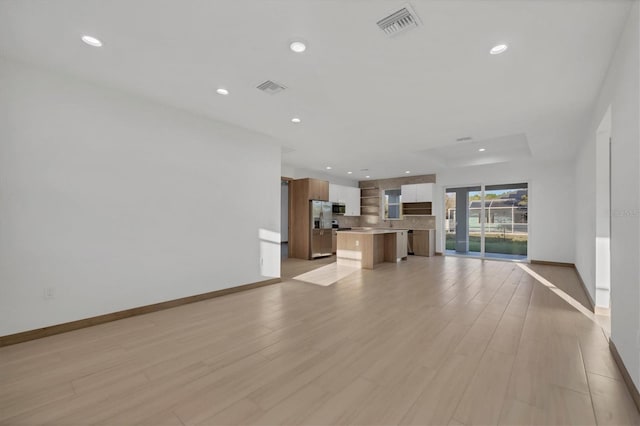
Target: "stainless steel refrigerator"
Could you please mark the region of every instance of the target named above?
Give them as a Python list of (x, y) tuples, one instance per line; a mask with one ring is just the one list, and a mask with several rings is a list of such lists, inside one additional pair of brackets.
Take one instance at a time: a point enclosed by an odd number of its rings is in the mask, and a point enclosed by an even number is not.
[(310, 201), (311, 229), (310, 240), (311, 258), (313, 258), (332, 255), (332, 202), (313, 200)]

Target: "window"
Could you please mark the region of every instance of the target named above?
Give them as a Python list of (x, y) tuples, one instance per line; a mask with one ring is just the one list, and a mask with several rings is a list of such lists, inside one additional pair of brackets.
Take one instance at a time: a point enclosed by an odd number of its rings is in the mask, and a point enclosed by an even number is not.
[(389, 189), (385, 191), (385, 213), (384, 218), (385, 220), (396, 219), (401, 219), (401, 189)]

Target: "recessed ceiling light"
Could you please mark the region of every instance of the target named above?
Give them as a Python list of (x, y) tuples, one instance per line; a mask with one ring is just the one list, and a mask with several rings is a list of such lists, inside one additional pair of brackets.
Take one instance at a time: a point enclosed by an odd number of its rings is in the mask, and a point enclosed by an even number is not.
[(477, 150), (480, 152), (483, 152), (487, 150), (485, 148), (481, 148)]
[(300, 41), (295, 41), (290, 44), (290, 48), (293, 52), (297, 53), (301, 53), (305, 51), (306, 49), (306, 44)]
[(347, 174), (352, 174), (352, 171), (348, 171)]
[(300, 123), (301, 121), (301, 119), (296, 117), (295, 117), (290, 120), (294, 123)]
[(330, 170), (333, 168), (330, 166), (326, 166), (326, 170)]
[(370, 176), (368, 175), (366, 176), (364, 177), (366, 178), (370, 178)]
[(216, 91), (217, 93), (221, 95), (225, 95), (225, 96), (229, 94), (229, 91), (226, 89), (222, 88), (218, 88)]
[(505, 52), (508, 48), (509, 47), (505, 44), (500, 44), (495, 46), (490, 50), (490, 54), (493, 55), (497, 55)]
[(83, 35), (81, 38), (83, 42), (91, 46), (96, 47), (101, 47), (103, 44), (100, 40), (94, 37), (87, 35)]
[(409, 174), (412, 173), (408, 170), (404, 172), (407, 174)]

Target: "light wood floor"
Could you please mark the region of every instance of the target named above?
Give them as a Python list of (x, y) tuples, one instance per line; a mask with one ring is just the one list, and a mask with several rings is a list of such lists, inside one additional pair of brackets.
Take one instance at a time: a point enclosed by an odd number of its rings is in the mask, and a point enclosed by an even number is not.
[(289, 258), (282, 262), (281, 267), (281, 276), (283, 280), (292, 278), (296, 276), (335, 262), (336, 262), (336, 256), (335, 255), (327, 257), (320, 258), (310, 261), (292, 258)]
[(527, 266), (545, 278), (552, 282), (558, 287), (584, 306), (589, 309), (591, 308), (590, 302), (581, 285), (578, 277), (575, 271), (572, 267), (560, 267), (541, 264), (531, 264)]
[[(610, 354), (606, 338), (599, 327), (512, 263), (448, 257), (411, 257), (400, 265), (384, 264), (372, 271), (359, 271), (328, 287), (289, 280), (283, 283), (0, 349), (0, 424), (5, 425), (100, 425), (331, 424), (546, 425), (577, 424), (640, 424), (640, 419)], [(296, 273), (304, 272), (301, 263), (293, 262)]]

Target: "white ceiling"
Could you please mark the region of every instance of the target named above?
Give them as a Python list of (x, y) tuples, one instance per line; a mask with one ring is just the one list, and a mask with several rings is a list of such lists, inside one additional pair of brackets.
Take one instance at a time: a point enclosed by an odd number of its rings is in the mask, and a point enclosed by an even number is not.
[[(276, 137), (283, 143), (283, 161), (296, 167), (321, 170), (327, 165), (334, 167), (329, 173), (344, 177), (349, 169), (357, 180), (367, 174), (377, 178), (438, 171), (439, 167), (475, 163), (467, 158), (481, 141), (498, 140), (503, 147), (511, 134), (524, 153), (539, 160), (568, 158), (574, 153), (581, 125), (592, 106), (614, 50), (631, 2), (626, 0), (410, 0), (423, 25), (390, 39), (376, 25), (376, 21), (407, 4), (403, 1), (359, 0), (4, 0), (0, 2), (0, 54), (32, 62), (135, 93)], [(471, 136), (475, 140), (461, 150), (463, 158), (434, 158), (433, 154), (456, 144), (455, 138)], [(275, 96), (262, 93), (254, 87), (268, 78), (283, 84), (289, 89)], [(95, 35), (104, 42), (103, 48), (90, 48), (80, 41), (81, 34)], [(300, 38), (309, 43), (306, 53), (294, 54), (288, 48), (290, 41)], [(501, 56), (488, 55), (490, 47), (505, 42), (511, 48)], [(225, 97), (214, 93), (222, 85), (232, 93)], [(291, 124), (292, 116), (301, 116), (302, 124)]]
[(425, 155), (433, 164), (435, 168), (439, 169), (447, 167), (452, 168), (473, 166), (506, 162), (525, 159), (532, 156), (526, 135), (522, 134), (516, 134), (495, 138), (473, 141), (469, 143), (453, 143), (429, 149), (417, 153)]

